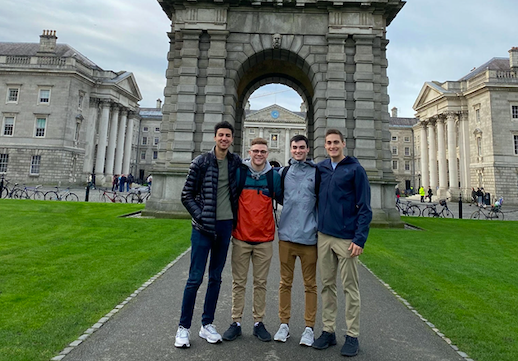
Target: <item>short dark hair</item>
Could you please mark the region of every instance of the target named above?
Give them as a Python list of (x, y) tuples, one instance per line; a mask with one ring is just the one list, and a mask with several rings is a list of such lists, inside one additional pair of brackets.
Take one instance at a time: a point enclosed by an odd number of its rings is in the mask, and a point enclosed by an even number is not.
[(337, 129), (328, 129), (326, 132), (325, 137), (326, 137), (331, 134), (336, 134), (340, 136), (342, 142), (344, 142), (344, 137), (341, 131)]
[(305, 141), (306, 145), (306, 147), (309, 147), (309, 141), (307, 137), (303, 135), (297, 134), (299, 135), (294, 135), (290, 140), (290, 145), (291, 147), (291, 143), (296, 142), (303, 141), (301, 140)]
[(216, 136), (219, 129), (223, 128), (226, 129), (230, 129), (233, 137), (234, 133), (234, 127), (227, 121), (222, 121), (218, 123), (217, 123), (214, 128), (214, 135)]

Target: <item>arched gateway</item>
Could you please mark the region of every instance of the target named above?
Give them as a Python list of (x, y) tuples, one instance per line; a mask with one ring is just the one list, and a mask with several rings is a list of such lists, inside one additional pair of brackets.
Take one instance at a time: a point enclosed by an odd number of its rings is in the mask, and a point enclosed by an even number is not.
[(260, 86), (271, 83), (285, 84), (297, 91), (307, 105), (307, 128), (315, 160), (319, 161), (325, 158), (324, 137), (327, 128), (338, 128), (346, 135), (347, 154), (357, 157), (368, 173), (372, 191), (373, 223), (388, 226), (401, 226), (399, 215), (394, 208), (394, 178), (391, 168), (391, 161), (387, 85), (386, 28), (406, 2), (400, 0), (340, 1), (299, 0), (252, 1), (240, 0), (201, 1), (157, 0), (171, 20), (170, 44), (159, 156), (153, 175), (153, 191), (144, 213), (148, 215), (163, 216), (185, 211), (180, 201), (180, 195), (190, 162), (195, 156), (213, 147), (213, 128), (218, 121), (226, 120), (236, 126), (234, 151), (241, 152), (241, 130), (245, 115), (244, 108), (249, 96)]

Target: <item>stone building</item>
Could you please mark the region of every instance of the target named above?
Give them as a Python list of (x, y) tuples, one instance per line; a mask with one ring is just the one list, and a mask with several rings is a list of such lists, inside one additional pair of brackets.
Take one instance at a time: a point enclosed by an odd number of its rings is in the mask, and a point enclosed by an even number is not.
[(158, 152), (160, 140), (160, 128), (162, 120), (162, 102), (158, 98), (156, 108), (139, 108), (139, 117), (138, 134), (136, 142), (136, 158), (134, 164), (135, 171), (134, 176), (142, 184), (152, 172), (152, 169), (158, 158)]
[(391, 136), (390, 148), (392, 155), (392, 169), (397, 182), (397, 186), (401, 192), (411, 193), (412, 188), (417, 191), (420, 179), (416, 167), (414, 133), (413, 126), (419, 121), (415, 118), (408, 118), (398, 117), (397, 108), (393, 107), (391, 111), (390, 123), (389, 128)]
[(97, 185), (109, 182), (113, 174), (129, 173), (136, 113), (141, 95), (133, 74), (129, 72), (104, 70), (69, 45), (57, 43), (56, 31), (43, 31), (39, 43), (0, 43), (0, 173), (14, 182), (32, 184), (84, 185), (89, 175), (95, 172)]
[(253, 138), (260, 137), (264, 138), (268, 141), (269, 151), (268, 161), (272, 162), (276, 162), (282, 165), (286, 165), (291, 157), (290, 148), (290, 140), (294, 135), (299, 134), (307, 135), (305, 119), (305, 112), (293, 112), (275, 104), (256, 111), (247, 110), (247, 114), (244, 122), (242, 138), (243, 140), (242, 158), (248, 158), (247, 152)]
[(425, 83), (414, 105), (419, 121), (414, 127), (416, 138), (416, 151), (421, 165), (421, 179), (424, 186), (430, 185), (440, 197), (450, 197), (457, 200), (460, 195), (467, 200), (471, 196), (471, 188), (482, 187), (491, 194), (492, 200), (503, 195), (507, 203), (518, 204), (518, 48), (511, 48), (509, 58), (493, 58), (457, 81), (447, 81), (442, 83), (434, 81)]

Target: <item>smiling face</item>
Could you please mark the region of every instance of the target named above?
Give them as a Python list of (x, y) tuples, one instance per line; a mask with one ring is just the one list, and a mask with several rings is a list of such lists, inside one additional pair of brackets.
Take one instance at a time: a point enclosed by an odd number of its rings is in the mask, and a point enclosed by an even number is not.
[(219, 153), (226, 153), (228, 150), (233, 141), (233, 137), (231, 129), (225, 128), (219, 128), (216, 132), (216, 134), (214, 138), (216, 145), (216, 151)]
[(262, 170), (264, 167), (266, 163), (268, 154), (268, 149), (267, 145), (263, 144), (255, 144), (250, 147), (249, 153), (251, 160), (251, 164), (254, 169), (258, 171)]
[(290, 149), (291, 155), (295, 160), (300, 161), (305, 161), (308, 155), (309, 151), (309, 149), (304, 140), (301, 140), (296, 142), (292, 140)]
[(345, 143), (338, 134), (328, 134), (325, 139), (325, 148), (328, 154), (332, 161), (336, 163), (340, 161), (345, 158), (344, 153)]

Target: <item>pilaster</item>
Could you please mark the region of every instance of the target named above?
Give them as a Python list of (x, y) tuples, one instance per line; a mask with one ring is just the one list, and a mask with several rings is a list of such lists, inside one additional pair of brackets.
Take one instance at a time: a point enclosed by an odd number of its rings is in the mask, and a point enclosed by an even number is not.
[(89, 105), (89, 111), (86, 124), (85, 135), (85, 158), (83, 166), (83, 173), (88, 175), (93, 172), (95, 152), (96, 134), (96, 130), (97, 118), (99, 114), (99, 99), (95, 98), (90, 98)]
[(448, 179), (446, 153), (445, 136), (445, 132), (444, 125), (445, 121), (444, 116), (440, 115), (437, 119), (436, 124), (437, 135), (438, 155), (439, 186), (438, 193), (437, 195), (441, 198), (444, 198), (448, 195), (446, 194), (448, 187)]
[(113, 171), (114, 163), (115, 149), (117, 142), (117, 135), (119, 119), (119, 113), (120, 109), (118, 104), (114, 104), (112, 107), (112, 113), (111, 117), (108, 144), (106, 155), (106, 161), (105, 174), (108, 179), (114, 175)]
[(106, 180), (104, 176), (105, 162), (106, 151), (108, 134), (108, 130), (110, 111), (110, 106), (111, 104), (109, 100), (102, 100), (101, 103), (102, 110), (101, 113), (101, 118), (99, 126), (99, 135), (95, 168), (96, 179), (96, 183), (100, 185), (104, 184)]
[(465, 200), (471, 198), (471, 186), (472, 188), (470, 169), (470, 156), (469, 133), (469, 125), (468, 116), (467, 112), (461, 112), (457, 115), (459, 123), (459, 144), (460, 162), (459, 160), (460, 168), (460, 177), (461, 191)]
[(423, 188), (428, 187), (430, 184), (429, 159), (428, 148), (428, 137), (427, 133), (428, 121), (420, 121), (420, 142), (421, 164), (421, 176), (422, 184)]
[(457, 147), (456, 142), (457, 138), (457, 134), (455, 121), (456, 113), (448, 112), (446, 114), (447, 128), (448, 150), (449, 183), (450, 185), (450, 197), (454, 200), (458, 200), (459, 190), (459, 175), (457, 163)]
[(434, 117), (429, 120), (429, 139), (428, 143), (429, 147), (428, 149), (429, 153), (429, 167), (430, 179), (430, 183), (424, 187), (430, 186), (434, 194), (436, 194), (438, 185), (437, 162), (437, 141), (436, 137), (435, 124), (438, 117)]
[[(126, 132), (124, 147), (123, 165), (122, 172), (125, 174), (129, 174), (130, 170), (132, 150), (133, 137), (134, 125), (134, 120), (135, 114), (132, 112), (128, 112)], [(137, 142), (138, 144), (138, 139)]]

